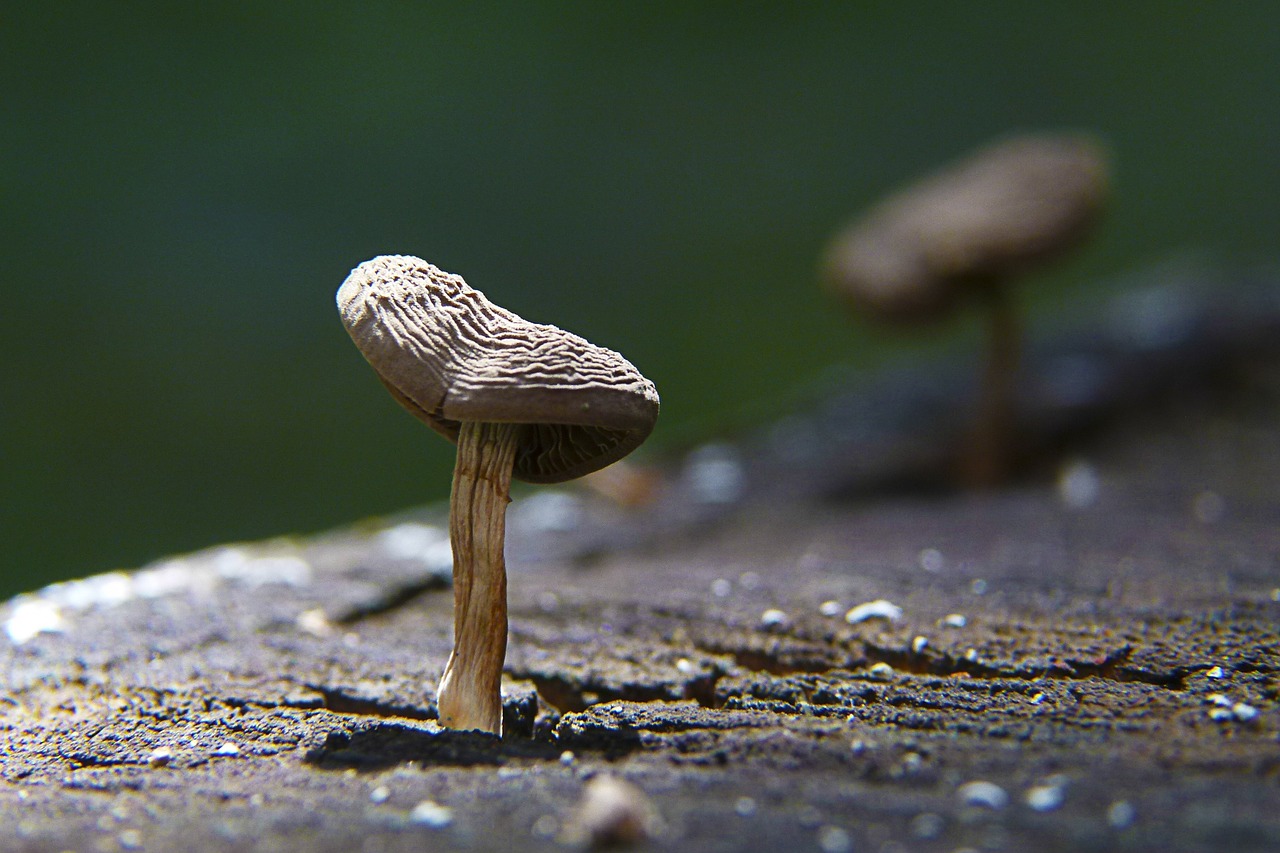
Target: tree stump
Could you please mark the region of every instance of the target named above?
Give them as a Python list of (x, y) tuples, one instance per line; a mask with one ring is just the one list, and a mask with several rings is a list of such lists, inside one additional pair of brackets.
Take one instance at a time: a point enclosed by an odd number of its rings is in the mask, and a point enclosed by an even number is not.
[[(1232, 356), (1074, 447), (1077, 455), (994, 493), (872, 489), (857, 437), (814, 453), (797, 438), (774, 453), (748, 441), (703, 448), (657, 473), (654, 503), (632, 511), (586, 491), (539, 490), (515, 502), (509, 539), (511, 638), (504, 681), (506, 739), (438, 729), (433, 694), (452, 642), (447, 529), (431, 510), (312, 538), (227, 546), (23, 595), (3, 606), (0, 827), (4, 850), (286, 850), (557, 849), (627, 838), (660, 850), (1262, 850), (1280, 847), (1280, 696), (1280, 357)], [(620, 835), (579, 809), (588, 779), (605, 775), (628, 781), (642, 820)], [(760, 434), (778, 444), (778, 425)]]

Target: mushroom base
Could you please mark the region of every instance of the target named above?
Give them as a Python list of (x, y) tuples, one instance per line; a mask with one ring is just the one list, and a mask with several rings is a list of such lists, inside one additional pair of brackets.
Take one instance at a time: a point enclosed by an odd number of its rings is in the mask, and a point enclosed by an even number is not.
[(504, 547), (506, 510), (520, 425), (464, 422), (459, 431), (450, 509), (450, 535), (454, 564), (454, 646), (438, 689), (439, 723), (446, 728), (484, 731), (502, 736), (501, 677), (507, 638), (507, 607)]

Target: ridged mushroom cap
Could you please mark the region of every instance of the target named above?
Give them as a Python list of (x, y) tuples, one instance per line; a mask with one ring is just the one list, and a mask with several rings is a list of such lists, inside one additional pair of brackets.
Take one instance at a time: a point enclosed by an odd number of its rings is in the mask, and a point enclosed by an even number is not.
[(923, 319), (943, 314), (965, 295), (1034, 266), (1078, 244), (1097, 218), (1107, 193), (1107, 161), (1100, 142), (1086, 135), (1032, 134), (1013, 137), (987, 146), (967, 158), (887, 199), (831, 242), (824, 264), (824, 277), (832, 292), (870, 314), (890, 319)]
[(619, 460), (641, 444), (653, 430), (660, 405), (655, 386), (621, 355), (554, 326), (530, 322), (494, 304), (458, 276), (443, 271), (416, 256), (379, 256), (356, 267), (337, 291), (337, 304), (347, 332), (394, 397), (416, 416), (456, 444), (461, 421), (525, 423), (512, 475), (530, 483), (551, 483), (574, 479)]

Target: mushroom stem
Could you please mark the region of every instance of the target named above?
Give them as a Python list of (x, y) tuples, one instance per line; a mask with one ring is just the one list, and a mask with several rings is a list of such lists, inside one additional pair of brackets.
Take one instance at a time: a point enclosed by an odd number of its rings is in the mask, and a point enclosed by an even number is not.
[(450, 507), (450, 539), (453, 553), (454, 615), (454, 646), (437, 691), (440, 725), (449, 728), (485, 731), (502, 736), (502, 711), (500, 685), (507, 640), (506, 574), (504, 552), (506, 508), (520, 428), (518, 424), (463, 422), (459, 431)]
[(967, 485), (977, 487), (991, 487), (1006, 478), (1011, 465), (1013, 430), (1013, 401), (1020, 358), (1021, 326), (1016, 305), (1004, 283), (999, 282), (985, 288), (987, 323), (987, 350), (977, 414), (962, 464), (962, 475)]

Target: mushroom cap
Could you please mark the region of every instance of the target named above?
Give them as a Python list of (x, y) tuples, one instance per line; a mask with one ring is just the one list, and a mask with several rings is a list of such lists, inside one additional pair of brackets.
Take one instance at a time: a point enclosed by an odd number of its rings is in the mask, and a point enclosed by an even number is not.
[(969, 157), (885, 200), (833, 241), (825, 258), (824, 277), (832, 291), (873, 316), (910, 321), (940, 316), (952, 309), (957, 300), (1041, 263), (1081, 242), (1097, 218), (1107, 193), (1107, 161), (1102, 144), (1088, 135), (1031, 134), (1012, 137), (984, 147)]
[(337, 303), (345, 328), (393, 396), (418, 418), (455, 443), (462, 421), (516, 423), (530, 425), (522, 431), (512, 476), (532, 483), (553, 483), (573, 479), (613, 463), (640, 445), (653, 429), (660, 405), (655, 386), (621, 355), (554, 326), (532, 323), (494, 304), (457, 275), (447, 273), (415, 256), (390, 255), (377, 257), (356, 266), (337, 292)]

